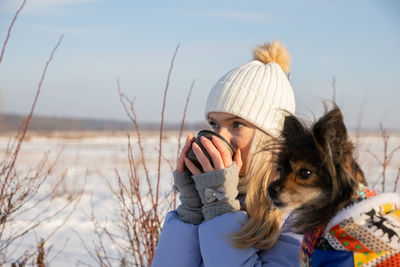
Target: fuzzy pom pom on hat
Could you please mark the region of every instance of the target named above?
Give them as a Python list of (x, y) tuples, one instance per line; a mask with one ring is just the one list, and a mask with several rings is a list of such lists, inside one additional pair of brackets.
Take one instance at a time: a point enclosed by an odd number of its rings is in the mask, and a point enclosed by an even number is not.
[(294, 114), (295, 110), (295, 101), (293, 91), (286, 74), (290, 68), (290, 56), (286, 48), (277, 41), (257, 46), (253, 52), (253, 60), (242, 66), (232, 70), (226, 74), (214, 85), (209, 94), (205, 110), (206, 118), (210, 112), (223, 112), (232, 114), (244, 119), (264, 131), (275, 136), (279, 133), (283, 126), (284, 118), (288, 112)]

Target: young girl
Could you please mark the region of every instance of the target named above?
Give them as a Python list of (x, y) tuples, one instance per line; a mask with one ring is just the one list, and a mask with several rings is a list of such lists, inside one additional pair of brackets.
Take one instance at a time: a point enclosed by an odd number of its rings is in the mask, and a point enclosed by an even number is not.
[[(171, 211), (167, 215), (152, 264), (153, 267), (164, 266), (298, 266), (299, 248), (301, 237), (291, 232), (290, 216), (285, 218), (281, 212), (272, 208), (266, 190), (271, 172), (270, 166), (271, 158), (269, 152), (262, 150), (263, 146), (282, 129), (285, 114), (295, 112), (295, 103), (292, 89), (285, 73), (289, 72), (290, 56), (286, 49), (278, 41), (257, 47), (253, 52), (253, 60), (244, 65), (229, 72), (218, 81), (209, 94), (205, 110), (205, 114), (211, 128), (229, 141), (236, 150), (233, 159), (221, 139), (213, 137), (212, 141), (201, 137), (201, 142), (210, 156), (211, 163), (196, 143), (193, 136), (189, 134), (178, 160), (174, 178), (174, 187), (179, 193), (181, 202), (176, 211)], [(185, 156), (191, 147), (203, 169), (201, 170)]]

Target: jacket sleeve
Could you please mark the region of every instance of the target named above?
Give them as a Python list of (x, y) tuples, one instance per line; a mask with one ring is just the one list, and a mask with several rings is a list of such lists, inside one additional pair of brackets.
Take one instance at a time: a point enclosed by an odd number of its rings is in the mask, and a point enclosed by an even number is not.
[(241, 211), (233, 213), (227, 213), (205, 222), (199, 226), (199, 240), (201, 253), (203, 260), (205, 266), (228, 266), (230, 267), (235, 266), (250, 267), (255, 266), (259, 267), (264, 266), (272, 267), (277, 266), (284, 267), (299, 266), (299, 249), (300, 247), (299, 236), (290, 233), (288, 229), (281, 233), (280, 237), (276, 245), (269, 250), (261, 251), (254, 248), (238, 249), (231, 246), (229, 235), (239, 230), (246, 221), (247, 217), (246, 212)]
[(197, 267), (201, 265), (202, 260), (200, 252), (198, 236), (198, 225), (186, 223), (179, 219), (176, 210), (168, 212), (163, 227), (156, 249), (151, 267), (167, 267), (171, 266), (178, 267), (186, 267), (190, 266)]
[(262, 251), (260, 257), (263, 263), (262, 266), (277, 266), (275, 267), (282, 266), (288, 267), (292, 266), (295, 267), (299, 266), (300, 259), (299, 258), (300, 243), (298, 235), (289, 233), (281, 233), (277, 243), (271, 248), (267, 250)]

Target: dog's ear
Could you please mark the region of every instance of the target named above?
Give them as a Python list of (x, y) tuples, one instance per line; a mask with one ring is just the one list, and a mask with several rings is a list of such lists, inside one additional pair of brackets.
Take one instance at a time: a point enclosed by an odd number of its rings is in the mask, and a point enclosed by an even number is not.
[(348, 141), (347, 131), (344, 123), (343, 116), (339, 108), (335, 106), (332, 110), (328, 112), (315, 123), (312, 130), (313, 135), (316, 141), (322, 148), (331, 150), (333, 158), (336, 159), (341, 155), (342, 150), (344, 146)]
[(289, 140), (294, 137), (305, 134), (306, 130), (302, 123), (294, 116), (293, 115), (289, 115), (285, 117), (285, 119), (284, 124), (282, 132), (282, 136), (285, 140)]
[[(351, 149), (352, 145), (348, 137), (342, 114), (339, 108), (336, 105), (332, 110), (328, 112), (315, 123), (312, 129), (312, 133), (321, 152), (326, 157), (325, 165), (329, 174), (328, 177), (331, 177), (332, 186), (331, 201), (340, 203), (339, 202), (344, 199), (350, 199), (358, 185), (356, 174), (351, 171), (350, 168), (346, 168), (346, 164), (350, 166), (353, 160), (351, 153)], [(363, 182), (361, 178), (359, 182)]]

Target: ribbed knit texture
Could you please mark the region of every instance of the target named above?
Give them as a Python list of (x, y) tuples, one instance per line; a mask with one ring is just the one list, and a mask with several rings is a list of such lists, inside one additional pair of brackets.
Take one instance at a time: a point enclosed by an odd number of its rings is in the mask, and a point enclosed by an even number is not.
[[(235, 212), (240, 210), (240, 202), (236, 198), (238, 194), (238, 190), (237, 188), (239, 179), (237, 166), (234, 162), (231, 166), (221, 170), (217, 170), (212, 172), (204, 173), (197, 175), (193, 175), (193, 179), (195, 183), (196, 189), (198, 190), (201, 200), (203, 204), (202, 211), (205, 221), (209, 220), (220, 215), (227, 213)], [(220, 200), (216, 199), (213, 201), (208, 203), (206, 199), (205, 193), (206, 189), (212, 189), (217, 190), (222, 187), (225, 189), (225, 193), (224, 198)]]
[(196, 224), (196, 225), (202, 223), (204, 219), (201, 208), (202, 204), (198, 193), (195, 187), (195, 185), (190, 173), (186, 172), (180, 172), (174, 171), (173, 175), (174, 177), (174, 187), (179, 193), (179, 198), (181, 202), (177, 209), (178, 217), (183, 221), (187, 223)]
[(274, 63), (265, 64), (257, 60), (253, 60), (248, 63), (225, 74), (215, 85), (210, 92), (205, 109), (206, 118), (210, 112), (223, 112), (232, 114), (242, 118), (248, 121), (260, 129), (274, 135), (278, 135), (282, 128), (285, 115), (295, 112), (295, 103), (293, 91), (286, 75), (278, 64)]

